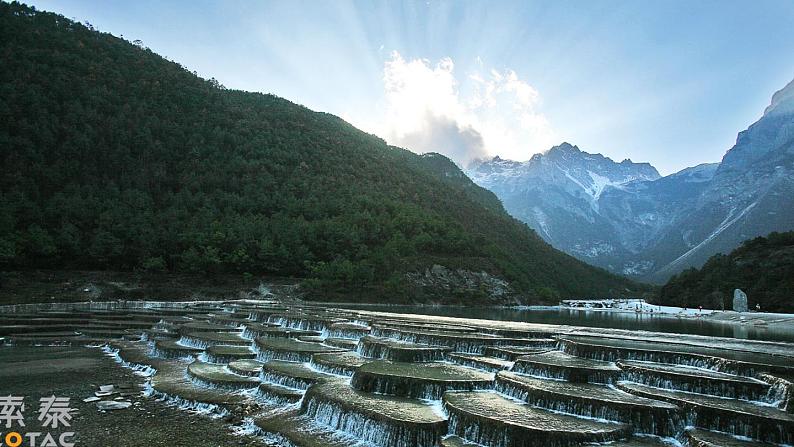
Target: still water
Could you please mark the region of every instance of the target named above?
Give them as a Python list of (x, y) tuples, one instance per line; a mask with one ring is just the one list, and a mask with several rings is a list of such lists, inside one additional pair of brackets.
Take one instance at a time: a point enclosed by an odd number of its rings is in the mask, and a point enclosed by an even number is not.
[(537, 308), (527, 309), (505, 308), (481, 308), (450, 306), (377, 305), (345, 305), (340, 307), (374, 311), (444, 316), (448, 317), (471, 318), (576, 326), (596, 327), (712, 336), (759, 340), (794, 342), (794, 324), (782, 325), (773, 325), (769, 327), (711, 321), (706, 318), (680, 318), (670, 315), (639, 314), (628, 312), (587, 311), (557, 308)]

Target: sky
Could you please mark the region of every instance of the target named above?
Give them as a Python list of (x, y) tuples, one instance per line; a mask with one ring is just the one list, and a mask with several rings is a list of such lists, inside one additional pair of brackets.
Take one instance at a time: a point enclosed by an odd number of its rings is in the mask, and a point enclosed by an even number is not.
[(496, 156), (522, 161), (565, 140), (591, 153), (601, 153), (617, 161), (650, 162), (664, 175), (701, 163), (719, 161), (735, 141), (736, 135), (760, 117), (772, 94), (794, 78), (794, 0), (690, 0), (402, 1), (194, 1), (163, 1), (34, 0), (36, 8), (53, 11), (146, 46), (206, 78), (214, 77), (228, 88), (271, 93), (319, 111), (336, 114), (361, 129), (419, 153), (430, 151), (444, 153), (464, 167), (473, 159)]

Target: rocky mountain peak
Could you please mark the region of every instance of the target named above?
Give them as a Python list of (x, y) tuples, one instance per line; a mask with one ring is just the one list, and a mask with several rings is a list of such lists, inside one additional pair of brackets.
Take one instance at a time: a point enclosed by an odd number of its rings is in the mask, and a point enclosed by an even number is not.
[(494, 192), (513, 216), (525, 222), (550, 244), (578, 258), (615, 272), (651, 281), (662, 281), (690, 266), (699, 266), (715, 253), (727, 253), (748, 238), (794, 229), (794, 205), (792, 201), (794, 186), (794, 80), (774, 94), (762, 117), (739, 135), (736, 142), (719, 163), (704, 163), (662, 178), (653, 166), (626, 159), (618, 163), (600, 154), (590, 154), (569, 143), (563, 143), (522, 163), (499, 160), (490, 171), (484, 168), (467, 172), (473, 180)]
[(580, 157), (583, 153), (577, 146), (569, 144), (570, 143), (564, 142), (561, 144), (553, 147), (541, 155), (543, 155), (551, 159), (555, 159), (573, 157)]
[(764, 110), (764, 116), (767, 116), (775, 114), (790, 113), (794, 113), (794, 79), (783, 88), (775, 93), (772, 97), (771, 104)]
[(697, 182), (706, 182), (712, 179), (720, 163), (704, 163), (697, 166), (686, 168), (676, 173), (670, 175), (669, 178), (676, 178), (688, 183)]
[[(724, 156), (717, 174), (722, 177), (740, 175), (750, 170), (758, 169), (760, 160), (766, 160), (766, 164), (774, 168), (778, 165), (784, 166), (791, 162), (792, 156), (791, 146), (794, 141), (794, 81), (790, 81), (785, 87), (774, 94), (770, 104), (764, 111), (764, 115), (747, 129), (738, 134), (735, 144)], [(732, 178), (725, 181), (733, 182)]]
[(653, 180), (660, 177), (658, 171), (648, 163), (635, 163), (628, 159), (618, 163), (600, 154), (588, 153), (565, 141), (543, 153), (533, 155), (530, 160), (523, 162), (512, 161), (496, 157), (489, 161), (470, 166), (467, 173), (476, 183), (494, 191), (541, 191), (548, 185), (557, 185), (575, 200), (585, 200), (588, 206), (597, 207), (597, 202), (602, 193), (609, 188), (619, 188), (628, 183), (639, 180)]

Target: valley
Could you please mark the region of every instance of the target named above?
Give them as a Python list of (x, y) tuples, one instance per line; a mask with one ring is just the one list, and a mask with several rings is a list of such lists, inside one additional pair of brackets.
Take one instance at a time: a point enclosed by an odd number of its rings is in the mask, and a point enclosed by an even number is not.
[(776, 231), (794, 230), (794, 204), (791, 199), (794, 188), (794, 80), (775, 94), (761, 118), (738, 136), (734, 147), (728, 150), (720, 163), (705, 163), (662, 177), (651, 165), (627, 160), (618, 163), (599, 154), (589, 154), (566, 142), (522, 163), (496, 158), (472, 163), (466, 171), (474, 182), (494, 192), (513, 216), (525, 222), (550, 244), (584, 261), (641, 281), (664, 284), (671, 276), (691, 267), (699, 267), (716, 253), (728, 253), (746, 240)]

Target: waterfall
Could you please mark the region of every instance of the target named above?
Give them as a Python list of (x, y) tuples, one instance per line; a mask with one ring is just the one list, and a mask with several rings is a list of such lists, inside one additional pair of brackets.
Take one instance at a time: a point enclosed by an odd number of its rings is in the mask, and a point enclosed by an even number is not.
[(652, 351), (639, 349), (602, 346), (581, 344), (560, 338), (558, 345), (561, 351), (574, 356), (596, 360), (614, 362), (620, 360), (630, 360), (681, 365), (714, 370), (732, 374), (751, 375), (755, 373), (752, 367), (742, 367), (736, 362), (725, 359), (697, 354), (669, 352), (663, 351)]
[(460, 417), (457, 413), (449, 412), (446, 406), (444, 408), (448, 416), (448, 432), (459, 436), (471, 442), (482, 445), (492, 447), (509, 447), (510, 436), (507, 430), (500, 430), (498, 427), (486, 425), (484, 426), (475, 421), (470, 421), (465, 418)]
[(453, 363), (463, 366), (469, 367), (489, 372), (498, 372), (504, 370), (509, 370), (513, 367), (514, 363), (512, 362), (508, 365), (502, 366), (492, 365), (484, 362), (469, 358), (465, 357), (453, 356), (448, 356), (448, 360)]
[(683, 378), (669, 377), (659, 374), (633, 369), (629, 367), (621, 373), (621, 380), (638, 383), (658, 388), (676, 390), (722, 397), (749, 400), (767, 400), (770, 393), (761, 386), (754, 386), (737, 382), (728, 382), (699, 377)]
[(199, 360), (207, 363), (222, 364), (227, 364), (238, 359), (238, 357), (229, 355), (221, 355), (213, 354), (208, 352), (204, 352), (199, 355)]
[(188, 335), (182, 335), (176, 343), (181, 346), (200, 349), (205, 349), (212, 345), (211, 343), (205, 340), (200, 339), (192, 337)]
[(474, 443), (490, 447), (529, 447), (533, 446), (554, 447), (566, 447), (588, 443), (605, 443), (626, 437), (629, 433), (624, 431), (610, 432), (587, 432), (573, 433), (566, 431), (550, 431), (534, 429), (521, 430), (497, 420), (488, 419), (461, 411), (451, 410), (446, 403), (443, 410), (448, 414), (448, 432)]
[(259, 387), (254, 390), (253, 395), (254, 398), (259, 401), (277, 407), (299, 407), (300, 399), (298, 399), (298, 402), (287, 397), (274, 393), (270, 392), (266, 389)]
[(363, 339), (359, 341), (355, 351), (363, 357), (367, 358), (406, 362), (422, 362), (424, 363), (443, 360), (445, 355), (445, 351), (443, 347), (429, 347), (421, 349), (410, 349), (402, 350), (398, 348), (393, 349), (389, 346), (376, 342), (371, 342)]
[(271, 372), (263, 372), (260, 376), (263, 382), (267, 382), (290, 388), (305, 391), (314, 381), (312, 380), (278, 374)]
[(325, 338), (337, 338), (346, 339), (357, 340), (366, 335), (366, 331), (346, 328), (341, 329), (335, 328), (323, 330), (321, 335)]
[(759, 378), (771, 384), (771, 386), (763, 400), (764, 402), (768, 402), (789, 413), (794, 413), (794, 383), (788, 380), (767, 373), (759, 374)]
[(493, 383), (478, 381), (458, 381), (442, 383), (419, 380), (405, 380), (400, 377), (381, 377), (358, 373), (353, 375), (351, 385), (354, 389), (370, 393), (398, 396), (430, 401), (440, 400), (445, 391), (469, 391), (491, 389)]
[(615, 383), (618, 379), (619, 371), (602, 370), (572, 367), (573, 366), (536, 364), (523, 362), (516, 362), (511, 370), (513, 372), (544, 379), (563, 381), (592, 383), (609, 384)]
[(612, 405), (591, 400), (584, 396), (571, 397), (554, 395), (527, 389), (505, 380), (497, 380), (495, 387), (496, 391), (509, 397), (523, 401), (533, 406), (556, 412), (603, 421), (629, 423), (640, 433), (665, 436), (673, 436), (683, 428), (682, 420), (675, 410), (657, 409), (645, 407)]
[(312, 355), (312, 358), (309, 364), (310, 368), (323, 373), (335, 375), (337, 376), (352, 377), (355, 371), (355, 368), (342, 366), (342, 365), (331, 364), (317, 363)]
[(123, 367), (131, 369), (137, 374), (147, 378), (144, 387), (143, 395), (147, 397), (152, 397), (159, 401), (171, 406), (174, 406), (181, 410), (189, 411), (210, 416), (216, 418), (223, 417), (229, 414), (228, 410), (217, 405), (190, 400), (175, 396), (155, 390), (152, 385), (151, 378), (157, 373), (156, 369), (148, 365), (128, 362), (124, 360), (120, 355), (120, 350), (106, 345), (100, 349), (112, 358)]
[(567, 381), (569, 377), (570, 373), (567, 368), (551, 367), (545, 365), (526, 363), (520, 362), (522, 363), (516, 363), (510, 371), (539, 378)]
[(388, 447), (437, 447), (437, 440), (444, 434), (439, 430), (426, 429), (422, 427), (409, 424), (391, 423), (375, 419), (370, 415), (365, 415), (342, 407), (334, 403), (322, 401), (314, 397), (305, 397), (300, 411), (316, 423), (377, 446)]
[(258, 335), (259, 334), (253, 331), (247, 326), (246, 325), (242, 333), (240, 334), (242, 339), (253, 341)]
[(187, 373), (187, 379), (195, 386), (201, 388), (237, 392), (246, 389), (250, 389), (257, 386), (257, 383), (222, 383), (210, 382), (202, 378)]
[(104, 353), (112, 357), (116, 363), (120, 364), (122, 367), (130, 369), (137, 375), (144, 377), (151, 377), (156, 373), (156, 369), (149, 365), (129, 362), (125, 361), (120, 355), (120, 350), (107, 345), (100, 346), (100, 348)]
[(184, 411), (188, 411), (209, 416), (215, 418), (226, 417), (230, 413), (227, 409), (215, 404), (206, 403), (182, 398), (158, 391), (149, 384), (145, 391), (145, 396), (154, 398), (158, 401), (177, 408)]
[(277, 351), (258, 348), (257, 351), (257, 360), (264, 362), (271, 360), (280, 360), (299, 363), (305, 363), (311, 361), (311, 353), (299, 353), (288, 351)]
[(374, 327), (371, 332), (371, 335), (378, 337), (385, 338), (389, 338), (402, 341), (414, 343), (414, 334), (405, 332), (390, 328), (382, 327)]
[(274, 445), (280, 447), (299, 447), (294, 444), (288, 439), (279, 433), (265, 432), (261, 434), (267, 445)]
[(317, 331), (321, 332), (327, 329), (327, 326), (332, 322), (299, 318), (282, 318), (279, 322), (283, 327), (300, 330), (311, 331)]
[(274, 323), (283, 326), (286, 320), (286, 318), (282, 316), (273, 314), (268, 314), (266, 322), (270, 323)]

